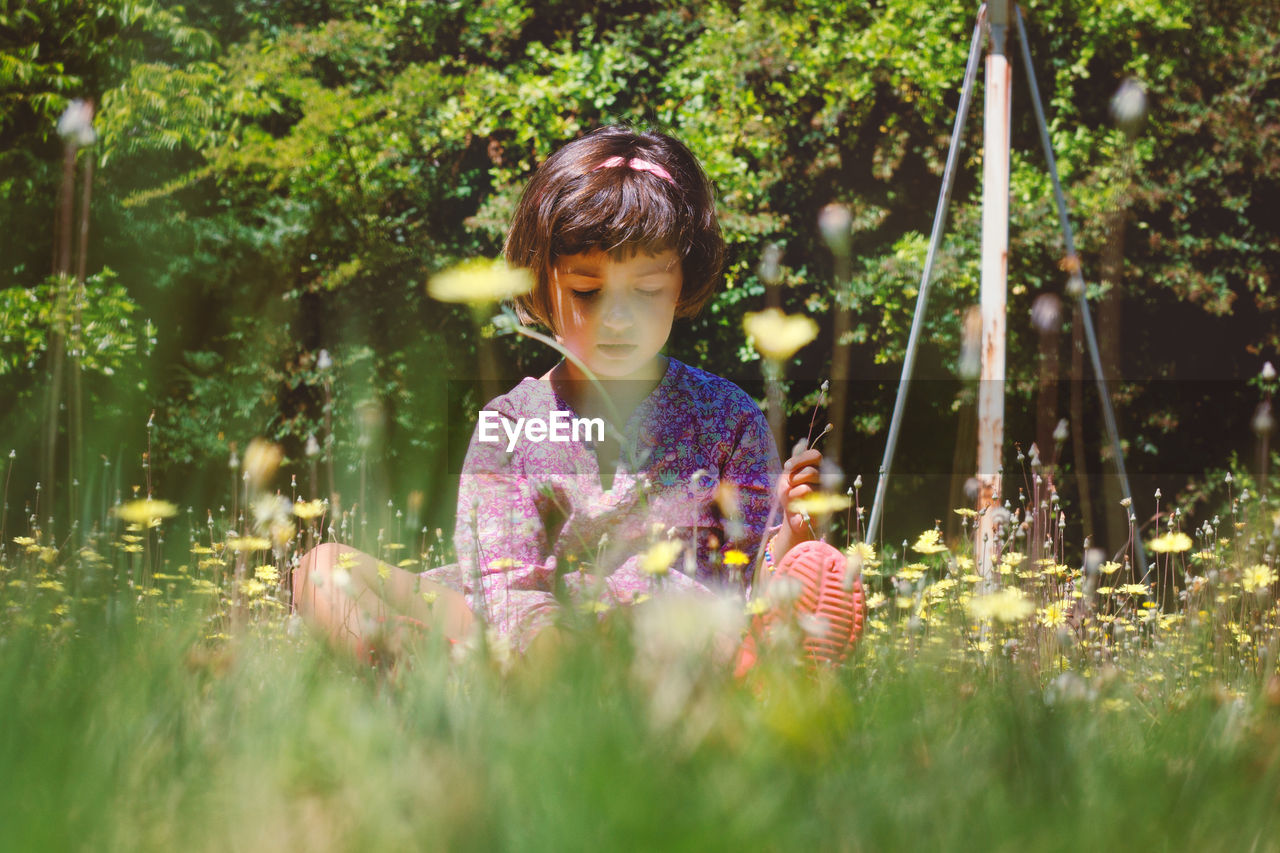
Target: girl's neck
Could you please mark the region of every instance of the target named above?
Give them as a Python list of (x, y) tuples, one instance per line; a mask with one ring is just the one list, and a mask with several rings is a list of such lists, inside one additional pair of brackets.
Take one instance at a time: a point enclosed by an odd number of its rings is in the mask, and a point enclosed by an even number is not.
[[(612, 422), (614, 413), (624, 421), (614, 425), (621, 430), (636, 408), (651, 394), (661, 381), (668, 368), (668, 357), (659, 354), (644, 368), (626, 377), (600, 379), (600, 387), (592, 382), (575, 366), (567, 360), (561, 361), (544, 377), (550, 380), (561, 395), (581, 417), (602, 417)], [(601, 397), (601, 386), (608, 397), (607, 401)]]

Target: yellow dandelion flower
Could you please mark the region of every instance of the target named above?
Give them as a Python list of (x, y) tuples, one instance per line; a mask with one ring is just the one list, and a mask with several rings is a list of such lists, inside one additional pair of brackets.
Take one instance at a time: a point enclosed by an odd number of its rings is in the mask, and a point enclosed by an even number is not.
[(868, 597), (865, 602), (865, 605), (868, 610), (874, 610), (884, 606), (887, 600), (884, 594), (877, 592)]
[(968, 604), (968, 609), (974, 618), (984, 621), (996, 621), (1006, 623), (1017, 622), (1034, 612), (1034, 604), (1019, 590), (1012, 587), (1005, 587), (993, 593), (973, 597)]
[(35, 545), (36, 541), (34, 538), (22, 536), (12, 538), (13, 542), (19, 546), (28, 547)]
[(640, 568), (646, 574), (653, 576), (659, 576), (667, 574), (672, 564), (680, 553), (683, 547), (681, 543), (673, 541), (661, 541), (650, 547), (646, 553), (642, 555)]
[(419, 561), (411, 558), (406, 558), (399, 561), (396, 565), (400, 568), (408, 568), (417, 565)]
[(1192, 555), (1192, 559), (1200, 561), (1206, 561), (1214, 559), (1215, 553), (1211, 550), (1206, 549), (1198, 551)]
[(771, 606), (767, 598), (763, 597), (758, 597), (750, 600), (745, 607), (745, 614), (748, 616), (755, 616), (762, 615), (768, 611)]
[(866, 567), (879, 565), (876, 556), (874, 547), (871, 543), (859, 542), (848, 547), (845, 551), (846, 556), (856, 560), (860, 560), (864, 568), (864, 572), (867, 571)]
[(1276, 581), (1276, 574), (1271, 568), (1264, 564), (1258, 564), (1246, 568), (1242, 574), (1241, 585), (1245, 592), (1252, 592), (1266, 588)]
[(251, 598), (255, 598), (264, 594), (267, 590), (266, 584), (256, 578), (244, 580), (241, 584), (241, 589), (244, 594)]
[(1120, 563), (1112, 561), (1105, 561), (1099, 568), (1100, 572), (1105, 575), (1110, 575), (1115, 573), (1122, 567)]
[(912, 550), (927, 555), (947, 552), (947, 547), (941, 543), (941, 535), (938, 530), (934, 529), (923, 532), (912, 546)]
[(730, 549), (724, 553), (724, 565), (737, 566), (744, 565), (750, 562), (750, 558), (743, 551), (736, 549)]
[(122, 547), (122, 550), (126, 553), (140, 553), (144, 550), (142, 546), (137, 544), (127, 544)]
[(214, 553), (213, 549), (205, 546), (197, 545), (190, 548), (190, 553), (197, 555), (206, 555)]
[(1148, 548), (1157, 553), (1176, 553), (1188, 551), (1193, 547), (1193, 541), (1189, 535), (1180, 531), (1171, 531), (1155, 538), (1148, 543)]
[(197, 562), (197, 568), (201, 570), (206, 570), (210, 568), (221, 568), (225, 566), (221, 559), (213, 558), (207, 558)]
[(1135, 596), (1144, 596), (1148, 594), (1148, 588), (1145, 584), (1139, 583), (1131, 583), (1119, 586), (1119, 591), (1123, 594)]
[(915, 581), (923, 577), (927, 569), (926, 565), (919, 563), (909, 564), (899, 571), (898, 576), (900, 579), (908, 581)]
[(1007, 573), (1015, 569), (1025, 561), (1026, 556), (1017, 552), (1007, 552), (1001, 556), (999, 567), (1002, 573)]
[(528, 270), (510, 267), (502, 260), (477, 259), (465, 262), (432, 277), (427, 284), (428, 294), (436, 300), (455, 303), (467, 303), (477, 307), (499, 302), (530, 291), (533, 286), (533, 279)]
[(149, 498), (132, 501), (114, 508), (114, 513), (125, 522), (148, 526), (162, 519), (171, 517), (177, 514), (178, 510), (176, 506), (170, 502)]
[(845, 510), (851, 506), (851, 500), (848, 496), (816, 492), (791, 501), (787, 505), (788, 512), (812, 515), (826, 515)]
[(968, 518), (973, 518), (980, 514), (976, 510), (969, 508), (955, 508), (953, 511), (958, 515)]
[(956, 566), (960, 571), (967, 572), (971, 572), (974, 568), (975, 564), (971, 557), (964, 555), (958, 555), (955, 559)]
[(263, 565), (256, 568), (255, 573), (255, 578), (265, 584), (273, 584), (278, 582), (279, 578), (279, 570), (273, 565)]
[(1106, 596), (1112, 594), (1115, 590), (1109, 586), (1099, 586), (1096, 591), (1098, 595)]
[(245, 452), (244, 463), (244, 470), (248, 477), (251, 485), (255, 488), (262, 488), (273, 475), (283, 460), (283, 448), (279, 445), (259, 437), (254, 437)]
[(1055, 628), (1065, 625), (1068, 611), (1067, 606), (1063, 603), (1052, 603), (1043, 608), (1039, 612), (1039, 620), (1040, 624), (1046, 627)]
[(817, 337), (818, 325), (811, 318), (801, 315), (788, 315), (776, 308), (769, 308), (759, 312), (747, 312), (744, 317), (743, 325), (755, 348), (766, 358), (776, 361), (783, 361), (791, 357), (801, 348)]
[(231, 549), (238, 552), (246, 552), (263, 551), (271, 548), (271, 541), (265, 537), (244, 536), (231, 538), (226, 545)]
[(325, 511), (325, 502), (322, 500), (315, 500), (311, 501), (299, 501), (293, 505), (293, 514), (302, 521), (310, 520), (321, 516)]

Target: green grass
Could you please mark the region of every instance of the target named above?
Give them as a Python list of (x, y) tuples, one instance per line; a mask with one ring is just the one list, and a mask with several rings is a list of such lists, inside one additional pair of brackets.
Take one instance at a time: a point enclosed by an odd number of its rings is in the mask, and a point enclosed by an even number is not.
[(1004, 657), (965, 663), (946, 643), (920, 643), (915, 650), (870, 636), (849, 667), (819, 674), (774, 659), (742, 683), (710, 665), (683, 669), (697, 681), (681, 711), (659, 725), (627, 615), (573, 632), (560, 650), (503, 669), (478, 657), (457, 662), (441, 649), (423, 648), (393, 678), (350, 663), (278, 619), (256, 619), (224, 641), (208, 642), (207, 611), (112, 597), (76, 606), (71, 624), (51, 633), (39, 617), (5, 632), (0, 654), (0, 850), (801, 849), (1124, 849), (1267, 850), (1280, 846), (1280, 705), (1261, 687), (1242, 692), (1211, 682), (1187, 688), (1135, 679), (1121, 667), (1051, 678)]

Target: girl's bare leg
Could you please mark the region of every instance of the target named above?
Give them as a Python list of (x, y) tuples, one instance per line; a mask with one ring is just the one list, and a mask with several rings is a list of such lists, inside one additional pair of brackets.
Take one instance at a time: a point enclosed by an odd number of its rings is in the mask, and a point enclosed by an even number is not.
[(325, 542), (303, 556), (293, 576), (294, 610), (307, 622), (329, 636), (334, 645), (354, 652), (361, 660), (369, 660), (376, 652), (393, 658), (419, 637), (439, 634), (454, 643), (468, 637), (474, 619), (461, 593), (382, 561), (346, 545)]

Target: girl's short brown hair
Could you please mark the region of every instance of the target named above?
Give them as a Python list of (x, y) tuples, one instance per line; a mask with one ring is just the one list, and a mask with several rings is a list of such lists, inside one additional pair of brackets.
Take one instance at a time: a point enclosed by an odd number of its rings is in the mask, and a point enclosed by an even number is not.
[[(676, 317), (696, 316), (715, 290), (724, 257), (724, 244), (717, 219), (712, 188), (696, 158), (682, 142), (656, 131), (638, 132), (622, 126), (605, 126), (564, 145), (541, 164), (522, 193), (504, 248), (509, 265), (531, 269), (536, 280), (533, 290), (515, 299), (515, 309), (523, 322), (536, 321), (554, 330), (549, 287), (549, 271), (557, 258), (597, 249), (621, 255), (675, 249), (682, 262), (682, 288), (676, 307)], [(626, 165), (635, 158), (664, 170), (667, 175)], [(612, 158), (621, 158), (615, 166), (600, 167)]]

